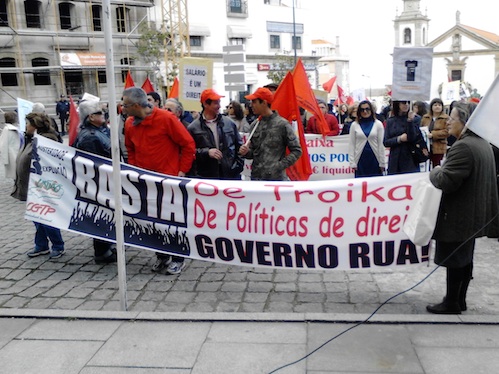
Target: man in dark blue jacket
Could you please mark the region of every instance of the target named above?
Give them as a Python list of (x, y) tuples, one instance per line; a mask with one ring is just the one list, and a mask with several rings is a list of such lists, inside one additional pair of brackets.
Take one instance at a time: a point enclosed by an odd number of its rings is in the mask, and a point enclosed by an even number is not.
[[(74, 144), (75, 148), (79, 149), (105, 157), (111, 158), (111, 148), (110, 131), (105, 122), (103, 111), (98, 101), (82, 101), (79, 106), (79, 110), (80, 118), (82, 119), (79, 132)], [(95, 261), (98, 264), (102, 264), (113, 263), (117, 261), (114, 243), (94, 238), (93, 241)]]

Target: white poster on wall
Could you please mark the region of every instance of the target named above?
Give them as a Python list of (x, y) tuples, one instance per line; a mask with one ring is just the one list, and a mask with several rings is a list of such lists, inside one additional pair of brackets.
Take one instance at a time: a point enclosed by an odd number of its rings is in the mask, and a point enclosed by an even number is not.
[(433, 53), (433, 48), (423, 47), (407, 48), (395, 47), (393, 55), (393, 77), (392, 100), (429, 100), (431, 93), (431, 84)]

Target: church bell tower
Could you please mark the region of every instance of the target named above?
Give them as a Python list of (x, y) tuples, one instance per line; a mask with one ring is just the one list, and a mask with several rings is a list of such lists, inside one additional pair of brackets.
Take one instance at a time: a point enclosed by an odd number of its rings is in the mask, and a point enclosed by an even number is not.
[(428, 38), (429, 18), (421, 13), (420, 6), (420, 0), (403, 0), (403, 10), (401, 14), (397, 14), (394, 21), (395, 37), (395, 47), (420, 47), (425, 46), (428, 42)]

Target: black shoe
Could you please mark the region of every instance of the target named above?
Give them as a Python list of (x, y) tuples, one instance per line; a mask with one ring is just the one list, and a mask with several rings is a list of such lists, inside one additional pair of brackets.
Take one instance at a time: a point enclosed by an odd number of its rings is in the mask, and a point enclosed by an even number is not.
[(458, 302), (454, 303), (443, 302), (439, 304), (429, 305), (426, 307), (427, 311), (434, 314), (461, 314), (461, 309)]
[(172, 260), (171, 257), (165, 258), (159, 258), (159, 256), (156, 260), (156, 262), (152, 265), (151, 270), (154, 272), (158, 272), (165, 268), (170, 264)]
[(104, 264), (115, 263), (117, 262), (117, 258), (116, 253), (112, 253), (111, 255), (105, 256), (95, 256), (95, 263), (98, 264)]

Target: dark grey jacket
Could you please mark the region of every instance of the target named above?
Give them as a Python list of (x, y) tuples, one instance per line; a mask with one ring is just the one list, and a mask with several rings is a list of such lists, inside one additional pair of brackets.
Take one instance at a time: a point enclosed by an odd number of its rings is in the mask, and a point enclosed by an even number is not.
[(472, 132), (468, 130), (453, 145), (449, 150), (443, 166), (433, 169), (430, 174), (430, 179), (433, 185), (443, 191), (436, 227), (433, 238), (443, 242), (461, 242), (471, 237), (479, 237), (484, 236), (497, 237), (499, 233), (499, 219), (498, 214), (499, 208), (494, 157), (492, 149), (489, 143)]

